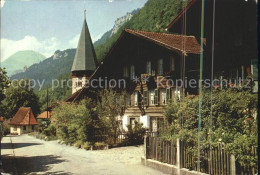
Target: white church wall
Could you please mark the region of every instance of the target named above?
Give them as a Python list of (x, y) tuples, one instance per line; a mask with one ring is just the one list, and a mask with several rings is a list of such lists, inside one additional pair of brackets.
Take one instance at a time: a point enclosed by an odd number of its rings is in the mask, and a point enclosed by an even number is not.
[(72, 94), (83, 88), (87, 82), (88, 78), (87, 80), (87, 77), (74, 77), (76, 78), (72, 78)]

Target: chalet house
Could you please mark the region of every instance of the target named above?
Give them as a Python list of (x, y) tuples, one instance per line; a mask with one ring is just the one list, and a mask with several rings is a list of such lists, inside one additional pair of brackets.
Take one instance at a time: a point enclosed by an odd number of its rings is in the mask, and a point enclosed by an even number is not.
[[(169, 33), (157, 33), (145, 31), (140, 31), (127, 29), (123, 31), (121, 35), (100, 65), (96, 65), (96, 59), (90, 35), (85, 21), (83, 28), (73, 65), (72, 73), (74, 80), (72, 96), (66, 102), (74, 102), (92, 94), (93, 91), (107, 87), (104, 81), (99, 80), (125, 80), (124, 87), (120, 83), (115, 86), (118, 90), (125, 90), (128, 94), (126, 101), (127, 108), (122, 116), (118, 116), (123, 131), (127, 131), (127, 125), (133, 126), (136, 121), (144, 124), (142, 125), (154, 133), (159, 130), (161, 121), (165, 120), (163, 109), (169, 99), (179, 98), (183, 95), (198, 93), (198, 88), (181, 87), (175, 80), (184, 79), (199, 79), (199, 74), (200, 54), (204, 54), (204, 78), (210, 78), (211, 68), (212, 45), (213, 37), (212, 18), (213, 6), (212, 1), (206, 1), (205, 6), (205, 32), (203, 38), (204, 49), (202, 52), (200, 43), (201, 5), (201, 0), (192, 0), (188, 5), (171, 23), (167, 29)], [(238, 76), (244, 78), (250, 74), (250, 68), (251, 62), (257, 58), (256, 33), (255, 2), (238, 0), (234, 1), (230, 1), (216, 0), (216, 10), (214, 52), (214, 74), (215, 78), (223, 77), (238, 80)], [(185, 17), (186, 19), (185, 27), (187, 30), (183, 34), (184, 22)], [(83, 64), (86, 67), (80, 68)]]
[(14, 117), (13, 117), (9, 123), (10, 127), (10, 132), (11, 134), (15, 134), (20, 135), (24, 133), (28, 133), (34, 131), (36, 125), (38, 124), (30, 107), (21, 107), (17, 112)]
[[(95, 53), (88, 52), (95, 52), (92, 48), (92, 42), (87, 28), (87, 24), (84, 20), (84, 23), (72, 68), (73, 95), (66, 102), (72, 102), (77, 101), (87, 95), (89, 96), (92, 90), (99, 90), (106, 86), (104, 81), (100, 82), (99, 79), (106, 80), (125, 80), (125, 86), (116, 88), (120, 90), (126, 90), (129, 95), (126, 101), (127, 107), (123, 116), (118, 116), (118, 120), (120, 121), (122, 130), (127, 131), (127, 125), (134, 125), (135, 121), (143, 123), (143, 126), (155, 132), (158, 130), (160, 121), (164, 121), (163, 108), (169, 99), (176, 97), (180, 98), (181, 94), (181, 88), (177, 88), (172, 82), (167, 83), (168, 79), (176, 80), (181, 78), (183, 71), (181, 67), (182, 63), (182, 57), (185, 56), (186, 60), (186, 70), (196, 70), (199, 66), (199, 59), (201, 52), (201, 48), (197, 39), (193, 36), (188, 36), (142, 31), (130, 30), (126, 29), (121, 35), (102, 63), (97, 66), (96, 61)], [(135, 81), (140, 77), (149, 79), (149, 81)], [(93, 85), (88, 88), (82, 88), (86, 85), (87, 80)], [(191, 73), (189, 78), (193, 78)], [(94, 70), (95, 65), (98, 67)], [(89, 61), (91, 66), (88, 65)], [(94, 88), (96, 85), (98, 88)]]
[[(204, 59), (207, 66), (204, 66), (204, 77), (209, 77), (211, 69), (212, 52), (214, 56), (214, 78), (218, 78), (221, 76), (227, 79), (231, 79), (239, 81), (239, 77), (244, 80), (247, 76), (251, 75), (257, 87), (258, 81), (258, 75), (257, 64), (258, 60), (257, 53), (257, 5), (255, 0), (215, 0), (215, 16), (214, 31), (213, 28), (214, 1), (206, 0), (205, 3), (204, 28), (204, 37), (207, 41), (207, 45), (204, 49)], [(199, 39), (201, 30), (201, 0), (192, 0), (179, 14), (170, 24), (167, 28), (168, 32), (182, 34), (184, 26), (186, 29), (186, 35), (192, 35)], [(214, 42), (213, 39), (213, 33), (214, 35)]]
[[(123, 116), (118, 116), (118, 119), (122, 125), (122, 129), (126, 131), (127, 129), (127, 124), (133, 126), (136, 121), (143, 123), (143, 126), (149, 129), (153, 132), (157, 132), (159, 127), (160, 121), (162, 122), (166, 119), (163, 114), (163, 109), (169, 99), (178, 98), (182, 95), (182, 89), (176, 86), (176, 80), (182, 78), (182, 59), (184, 55), (186, 59), (186, 69), (191, 70), (198, 69), (199, 65), (199, 59), (201, 52), (200, 44), (194, 36), (186, 36), (170, 34), (149, 32), (145, 31), (139, 31), (126, 29), (121, 35), (116, 43), (104, 60), (101, 68), (96, 73), (93, 77), (101, 77), (111, 79), (124, 79), (126, 83), (125, 89), (129, 95), (129, 96), (126, 102), (127, 107)], [(193, 78), (191, 74), (188, 78)], [(198, 92), (196, 88), (194, 92)]]

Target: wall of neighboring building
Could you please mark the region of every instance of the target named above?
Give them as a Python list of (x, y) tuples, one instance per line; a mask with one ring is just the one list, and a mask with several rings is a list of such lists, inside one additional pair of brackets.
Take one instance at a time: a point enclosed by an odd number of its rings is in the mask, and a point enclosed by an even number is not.
[[(34, 125), (29, 125), (25, 126), (21, 129), (23, 129), (23, 133), (27, 133), (32, 132), (34, 131), (35, 127)], [(25, 129), (25, 130), (24, 131), (24, 129)]]
[(23, 134), (23, 130), (21, 126), (11, 126), (10, 128), (10, 132), (11, 134), (15, 134), (19, 135)]
[(24, 133), (29, 133), (34, 131), (35, 129), (35, 125), (27, 125), (23, 126), (11, 126), (10, 128), (10, 132), (11, 134), (15, 134), (20, 135)]

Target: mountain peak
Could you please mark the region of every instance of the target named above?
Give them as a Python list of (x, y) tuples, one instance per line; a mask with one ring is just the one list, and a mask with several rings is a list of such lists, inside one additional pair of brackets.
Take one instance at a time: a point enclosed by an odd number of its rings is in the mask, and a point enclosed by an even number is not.
[(9, 75), (11, 75), (15, 73), (23, 71), (23, 70), (25, 66), (28, 67), (34, 64), (44, 60), (46, 57), (39, 53), (31, 50), (24, 50), (22, 51), (18, 51), (12, 55), (10, 56), (2, 62), (1, 67), (5, 67), (8, 74)]

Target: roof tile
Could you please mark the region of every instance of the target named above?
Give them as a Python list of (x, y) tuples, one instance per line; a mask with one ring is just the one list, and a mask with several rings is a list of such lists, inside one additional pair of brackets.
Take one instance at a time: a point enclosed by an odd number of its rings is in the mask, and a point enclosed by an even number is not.
[(30, 107), (23, 107), (19, 108), (19, 109), (15, 115), (9, 123), (11, 125), (36, 125), (38, 124), (34, 116)]
[(187, 53), (200, 54), (201, 52), (201, 47), (199, 43), (195, 37), (193, 36), (178, 35), (172, 34), (162, 33), (158, 33), (145, 31), (141, 31), (126, 29), (125, 31), (128, 33), (138, 36), (138, 37), (142, 37), (156, 43), (157, 44), (161, 45), (170, 49), (173, 50), (186, 54)]

